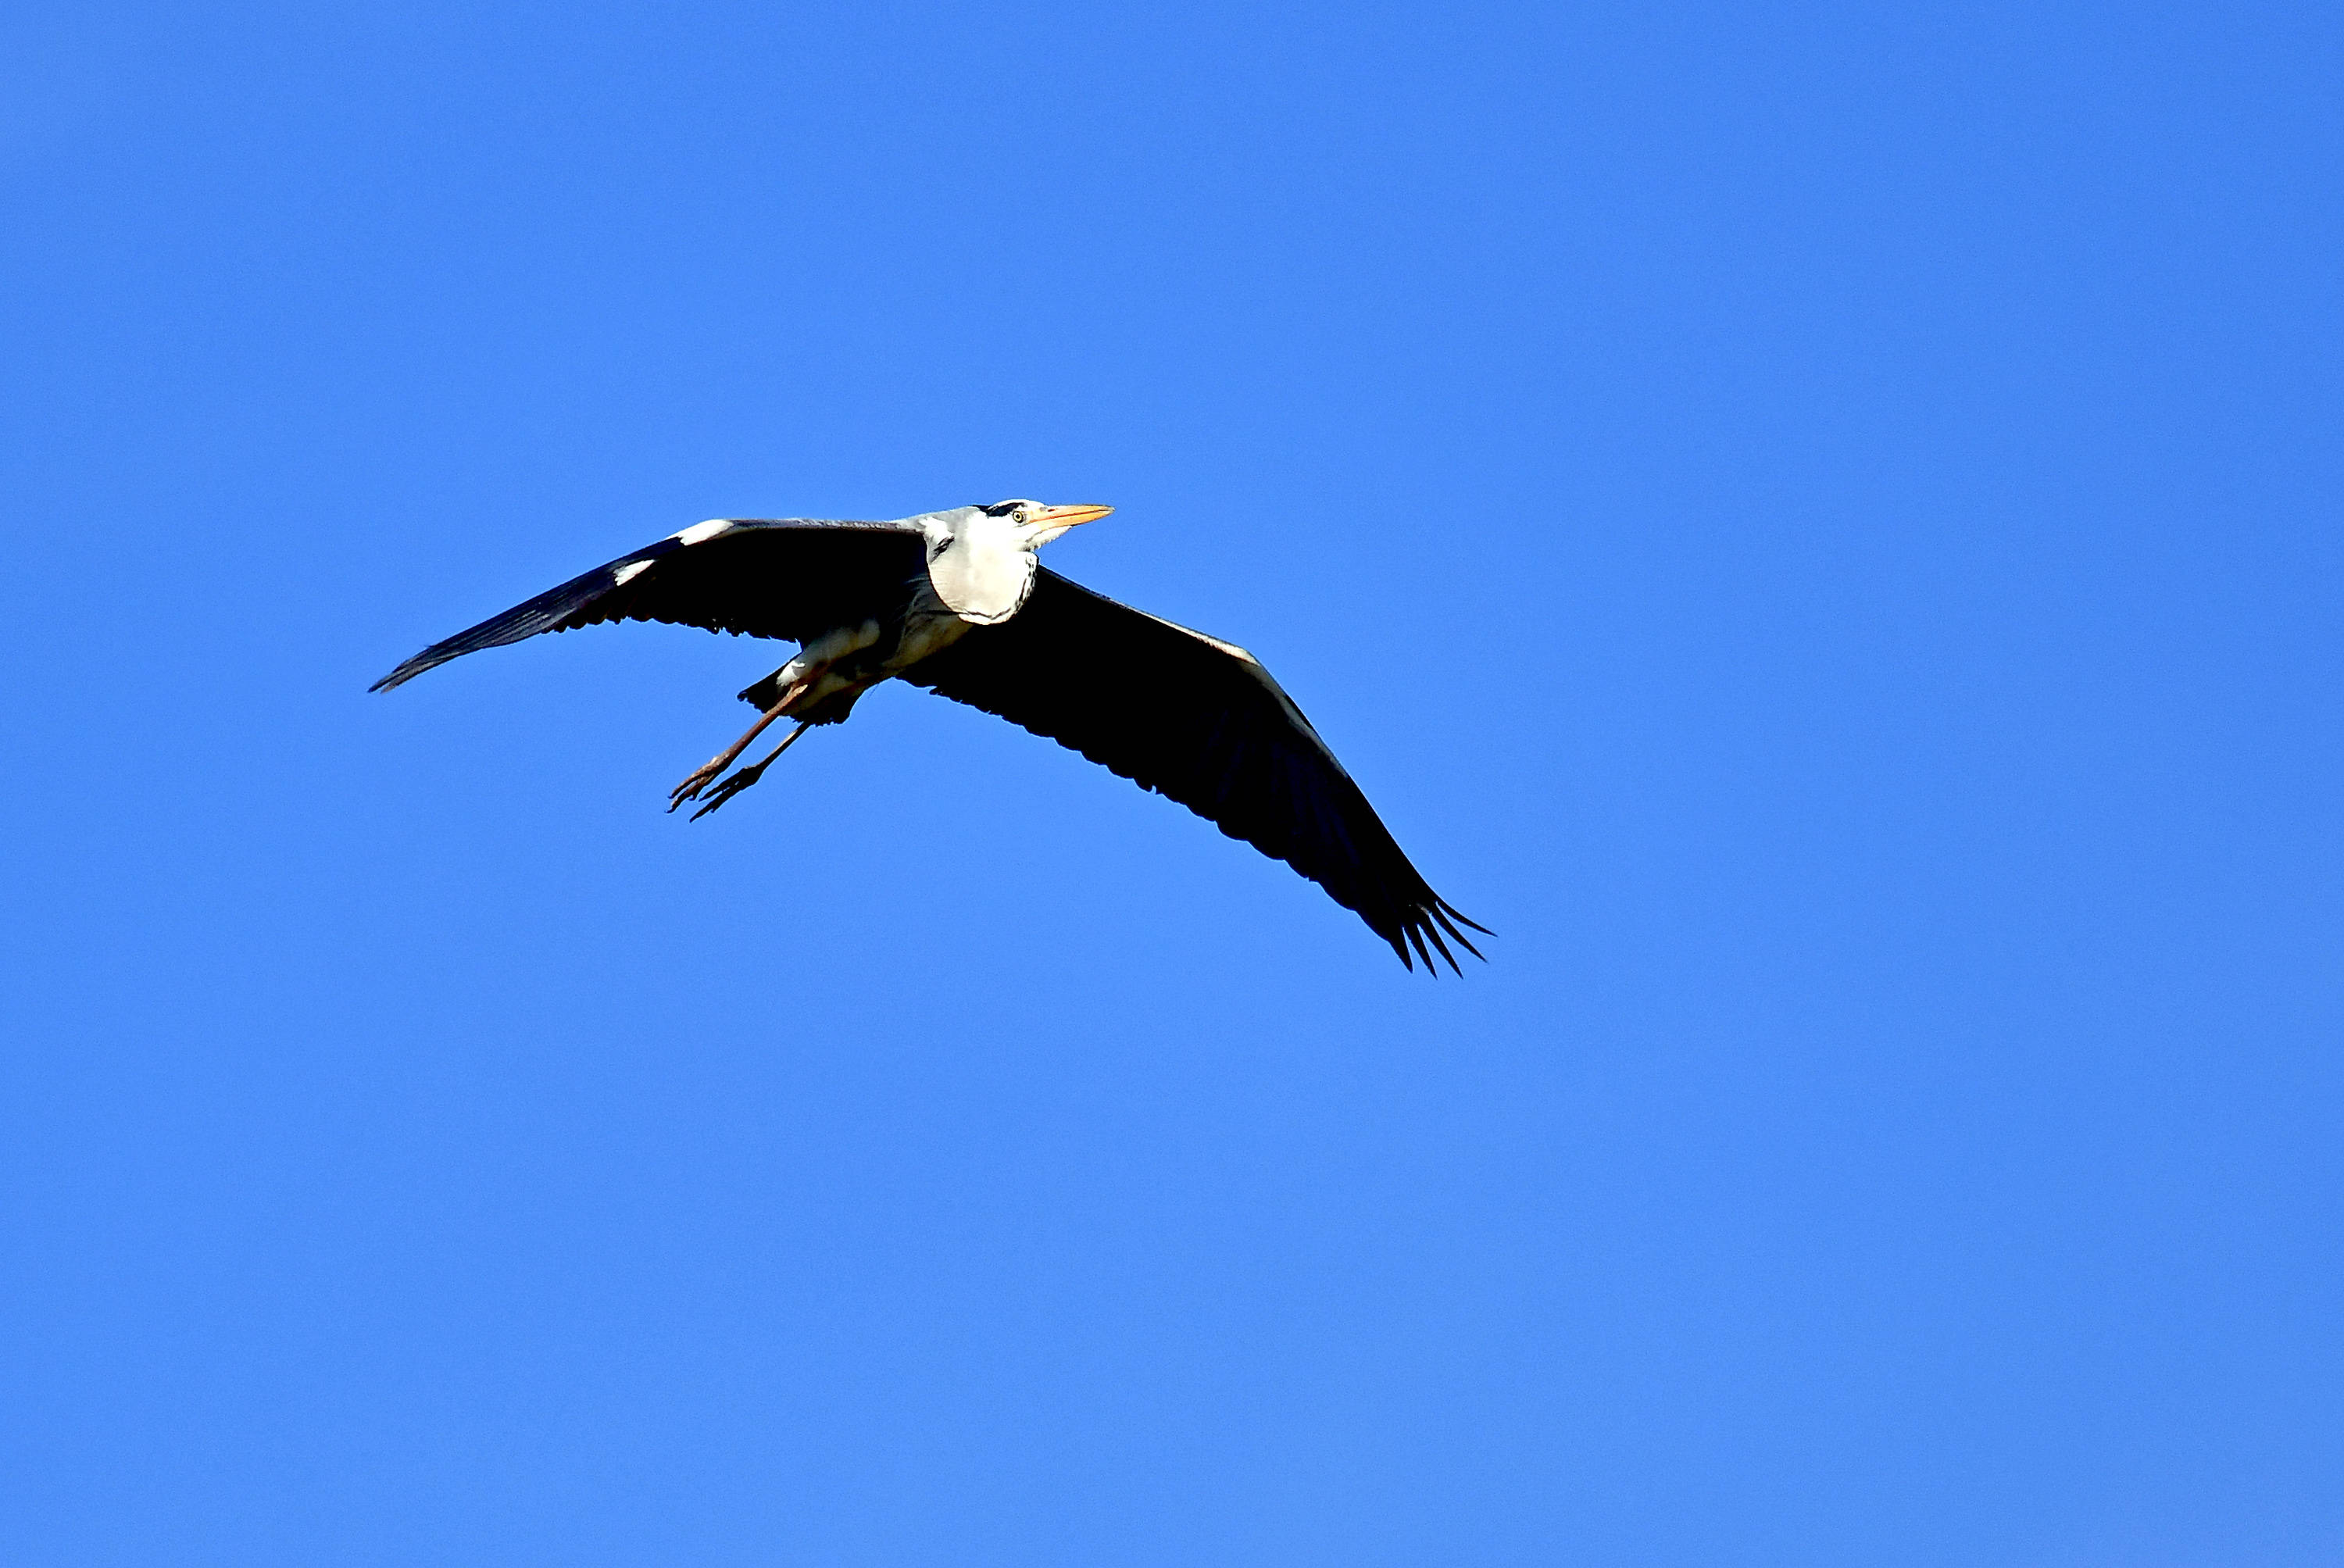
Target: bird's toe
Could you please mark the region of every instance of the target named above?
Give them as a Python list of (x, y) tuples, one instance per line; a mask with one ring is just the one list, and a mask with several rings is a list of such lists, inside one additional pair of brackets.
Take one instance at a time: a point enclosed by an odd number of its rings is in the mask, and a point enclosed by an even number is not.
[(765, 765), (762, 764), (739, 771), (720, 782), (691, 819), (695, 821), (713, 811), (757, 782), (762, 776)]
[(702, 767), (688, 776), (672, 790), (670, 805), (668, 810), (672, 813), (686, 802), (694, 799), (722, 770), (720, 765), (712, 764)]

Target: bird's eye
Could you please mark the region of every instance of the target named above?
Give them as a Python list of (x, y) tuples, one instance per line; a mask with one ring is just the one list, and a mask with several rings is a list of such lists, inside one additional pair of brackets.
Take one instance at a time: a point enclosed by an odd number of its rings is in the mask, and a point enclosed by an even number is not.
[(1022, 524), (1027, 520), (1027, 514), (1023, 508), (1015, 510), (1013, 513), (1013, 521), (1017, 523)]

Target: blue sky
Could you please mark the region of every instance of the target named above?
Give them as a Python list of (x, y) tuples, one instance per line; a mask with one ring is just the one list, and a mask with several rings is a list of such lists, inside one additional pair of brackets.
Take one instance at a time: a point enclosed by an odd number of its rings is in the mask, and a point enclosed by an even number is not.
[[(2339, 771), (2339, 13), (2316, 6), (684, 7), (21, 7), (0, 18), (0, 499), (12, 551), (0, 946), (0, 1559), (25, 1564), (324, 1563), (2295, 1565), (2344, 1555)], [(1050, 550), (1063, 572), (1257, 650), (1309, 712), (1438, 888), (1500, 935), (1462, 981), (1416, 977), (1314, 887), (1066, 752), (915, 691), (884, 691), (708, 821), (663, 815), (666, 789), (734, 733), (774, 651), (677, 628), (602, 629), (470, 658), (379, 698), (365, 685), (421, 644), (690, 521), (722, 513), (889, 516), (1015, 493), (1119, 507)]]

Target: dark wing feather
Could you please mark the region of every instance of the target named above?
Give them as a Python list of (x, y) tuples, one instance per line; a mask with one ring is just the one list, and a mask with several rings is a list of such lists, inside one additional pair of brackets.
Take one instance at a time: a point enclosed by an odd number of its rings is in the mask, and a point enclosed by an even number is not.
[(657, 621), (799, 642), (893, 608), (900, 602), (903, 584), (923, 569), (923, 536), (915, 524), (800, 520), (724, 520), (721, 530), (703, 523), (590, 572), (416, 654), (376, 683), (372, 690), (388, 690), (457, 656), (551, 632), (621, 620)]
[(1005, 624), (976, 628), (901, 678), (1020, 724), (1168, 797), (1321, 885), (1338, 902), (1353, 910), (1413, 968), (1410, 949), (1430, 967), (1433, 950), (1456, 968), (1448, 940), (1480, 956), (1459, 926), (1487, 932), (1441, 900), (1409, 861), (1362, 794), (1290, 699), (1249, 652), (1101, 597), (1045, 568), (1024, 608)]

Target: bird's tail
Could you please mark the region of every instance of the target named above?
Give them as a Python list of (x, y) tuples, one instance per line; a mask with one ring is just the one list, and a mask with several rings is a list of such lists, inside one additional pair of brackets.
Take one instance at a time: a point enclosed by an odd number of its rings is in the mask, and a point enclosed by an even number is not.
[(780, 698), (783, 689), (783, 678), (792, 668), (792, 664), (785, 664), (739, 693), (738, 698), (762, 712), (771, 708)]

